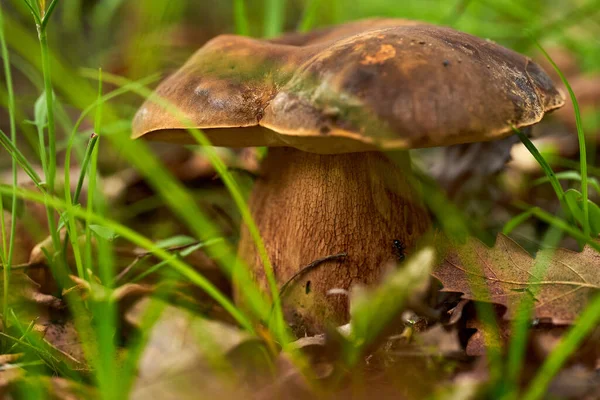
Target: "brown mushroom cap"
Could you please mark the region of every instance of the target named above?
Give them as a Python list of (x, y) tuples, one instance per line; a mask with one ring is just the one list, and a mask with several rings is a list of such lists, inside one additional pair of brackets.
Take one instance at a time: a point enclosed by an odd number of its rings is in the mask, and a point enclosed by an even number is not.
[[(213, 144), (220, 146), (289, 146), (316, 153), (339, 153), (379, 149), (403, 149), (440, 146), (497, 139), (512, 134), (512, 126), (523, 127), (538, 123), (545, 113), (563, 105), (564, 98), (543, 70), (529, 58), (491, 42), (452, 29), (404, 20), (377, 19), (361, 21), (305, 34), (292, 34), (270, 41), (227, 35), (217, 37), (198, 50), (184, 66), (157, 88), (156, 94), (180, 108), (193, 127), (202, 129)], [(159, 105), (148, 99), (138, 112), (133, 125), (133, 136), (157, 140), (195, 143), (185, 129), (186, 124)]]

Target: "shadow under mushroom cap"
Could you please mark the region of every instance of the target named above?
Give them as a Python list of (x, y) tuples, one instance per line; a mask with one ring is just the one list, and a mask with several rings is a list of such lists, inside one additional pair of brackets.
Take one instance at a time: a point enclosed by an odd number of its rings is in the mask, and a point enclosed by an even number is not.
[(452, 29), (404, 20), (377, 19), (360, 21), (304, 34), (290, 34), (271, 41), (228, 35), (219, 36), (206, 44), (178, 71), (157, 88), (155, 95), (178, 107), (183, 115), (175, 116), (151, 98), (141, 107), (134, 121), (134, 136), (157, 140), (193, 143), (193, 139), (185, 130), (186, 126), (202, 129), (215, 146), (289, 146), (316, 153), (338, 153), (380, 149), (402, 149), (448, 145), (497, 139), (512, 134), (512, 126), (523, 127), (538, 123), (545, 113), (564, 105), (564, 98), (543, 70), (529, 58), (491, 42)]

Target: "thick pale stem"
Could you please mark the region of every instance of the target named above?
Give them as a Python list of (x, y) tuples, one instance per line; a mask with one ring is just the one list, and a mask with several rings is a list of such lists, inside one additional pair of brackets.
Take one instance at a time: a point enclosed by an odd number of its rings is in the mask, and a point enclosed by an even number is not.
[[(274, 148), (269, 151), (251, 197), (250, 207), (266, 246), (279, 286), (285, 286), (282, 300), (286, 317), (297, 334), (310, 334), (323, 331), (326, 326), (346, 323), (349, 318), (349, 305), (347, 296), (327, 293), (332, 289), (348, 289), (357, 284), (374, 284), (381, 278), (387, 265), (399, 257), (399, 248), (393, 244), (400, 240), (409, 254), (416, 241), (429, 229), (430, 220), (410, 179), (410, 160), (408, 154), (403, 154), (392, 162), (385, 155), (375, 152), (354, 153), (337, 155), (319, 155), (288, 148)], [(239, 250), (241, 256), (249, 264), (262, 288), (268, 290), (262, 266), (247, 230), (243, 227)], [(345, 252), (346, 257), (332, 257), (320, 263), (314, 261)]]

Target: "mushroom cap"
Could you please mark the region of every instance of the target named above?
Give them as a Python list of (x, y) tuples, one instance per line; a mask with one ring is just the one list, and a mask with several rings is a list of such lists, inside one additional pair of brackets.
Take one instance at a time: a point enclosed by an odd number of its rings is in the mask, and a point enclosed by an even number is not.
[(154, 94), (178, 107), (181, 115), (176, 115), (153, 96), (143, 104), (133, 121), (133, 136), (171, 142), (196, 143), (185, 127), (201, 128), (210, 141), (216, 146), (291, 146), (301, 150), (318, 153), (339, 153), (380, 149), (406, 149), (485, 141), (504, 137), (513, 133), (512, 127), (525, 127), (539, 122), (545, 113), (563, 106), (564, 98), (545, 72), (529, 58), (489, 41), (448, 28), (412, 21), (393, 19), (371, 19), (319, 30), (305, 34), (289, 34), (273, 40), (259, 40), (232, 35), (218, 36), (199, 49), (178, 71), (158, 86)]

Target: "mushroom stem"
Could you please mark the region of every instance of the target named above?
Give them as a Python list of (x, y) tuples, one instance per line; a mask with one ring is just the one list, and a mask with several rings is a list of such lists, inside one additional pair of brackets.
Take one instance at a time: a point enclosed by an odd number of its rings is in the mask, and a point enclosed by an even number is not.
[[(300, 335), (321, 332), (330, 324), (339, 325), (347, 322), (349, 318), (348, 296), (327, 295), (332, 288), (348, 290), (355, 284), (374, 284), (379, 280), (390, 261), (398, 260), (398, 243), (410, 250), (430, 226), (430, 218), (419, 199), (418, 191), (411, 176), (410, 158), (407, 152), (400, 153), (393, 163), (385, 154), (370, 152), (329, 155), (313, 154), (286, 147), (270, 149), (263, 163), (261, 177), (256, 183), (250, 201), (250, 207), (264, 241), (279, 286), (287, 285), (282, 301), (286, 318), (295, 332)], [(260, 260), (248, 231), (243, 226), (239, 248), (240, 257), (247, 262), (262, 289), (269, 290)], [(344, 252), (346, 257), (332, 257), (305, 272), (300, 271), (317, 260)]]

